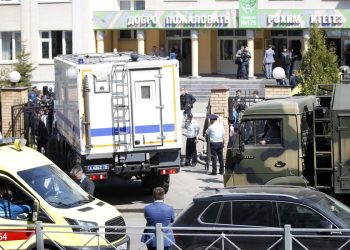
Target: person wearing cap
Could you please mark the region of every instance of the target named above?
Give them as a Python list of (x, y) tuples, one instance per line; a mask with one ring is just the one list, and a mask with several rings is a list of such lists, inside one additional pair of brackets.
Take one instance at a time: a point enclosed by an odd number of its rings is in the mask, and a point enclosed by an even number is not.
[(197, 154), (196, 145), (198, 141), (198, 137), (199, 131), (200, 129), (197, 121), (193, 119), (193, 114), (189, 114), (185, 122), (186, 134), (187, 139), (186, 140), (186, 155), (185, 166), (195, 166), (197, 162)]
[(90, 181), (90, 178), (84, 174), (82, 167), (79, 165), (75, 165), (70, 172), (71, 175), (74, 179), (84, 191), (86, 191), (89, 195), (93, 196), (95, 187), (95, 185), (91, 179)]
[(224, 128), (222, 124), (218, 122), (217, 123), (218, 116), (214, 114), (212, 114), (207, 117), (210, 119), (210, 124), (211, 124), (206, 131), (205, 134), (209, 139), (210, 143), (210, 147), (212, 164), (212, 169), (211, 173), (208, 174), (211, 175), (216, 175), (217, 173), (217, 166), (216, 168), (217, 157), (219, 160), (220, 167), (219, 170), (219, 174), (223, 174), (224, 172), (224, 161), (223, 157), (224, 139)]

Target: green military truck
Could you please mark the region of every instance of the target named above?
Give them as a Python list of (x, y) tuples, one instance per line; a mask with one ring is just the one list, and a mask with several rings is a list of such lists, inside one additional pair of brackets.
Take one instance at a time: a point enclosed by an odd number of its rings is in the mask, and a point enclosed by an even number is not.
[(232, 147), (229, 147), (227, 151), (224, 181), (224, 186), (245, 185), (280, 184), (313, 186), (318, 189), (335, 194), (346, 194), (350, 192), (350, 84), (336, 84), (332, 85), (318, 85), (315, 96), (295, 96), (282, 99), (267, 100), (256, 104), (248, 108), (243, 115)]

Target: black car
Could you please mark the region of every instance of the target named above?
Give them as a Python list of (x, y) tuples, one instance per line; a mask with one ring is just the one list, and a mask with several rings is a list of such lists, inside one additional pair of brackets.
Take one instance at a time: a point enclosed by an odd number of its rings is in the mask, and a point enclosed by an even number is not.
[[(173, 227), (202, 227), (202, 231), (179, 229), (174, 228), (176, 243), (181, 249), (196, 250), (213, 249), (217, 250), (222, 249), (284, 249), (284, 242), (282, 228), (288, 223), (292, 228), (305, 229), (350, 229), (350, 208), (333, 198), (325, 194), (309, 188), (286, 186), (242, 186), (230, 188), (204, 191), (195, 196), (190, 206), (179, 214), (174, 223)], [(344, 244), (350, 239), (348, 233), (342, 233), (338, 231), (336, 236), (329, 232), (317, 232), (293, 232), (293, 249), (339, 249), (344, 243), (343, 249), (350, 249), (350, 244)], [(250, 228), (264, 228), (267, 232), (250, 232)], [(220, 239), (220, 233), (226, 234), (224, 240)], [(240, 227), (239, 231), (233, 230)], [(213, 228), (214, 231), (205, 228)], [(196, 234), (195, 236), (185, 234)], [(274, 245), (279, 239), (281, 240)]]

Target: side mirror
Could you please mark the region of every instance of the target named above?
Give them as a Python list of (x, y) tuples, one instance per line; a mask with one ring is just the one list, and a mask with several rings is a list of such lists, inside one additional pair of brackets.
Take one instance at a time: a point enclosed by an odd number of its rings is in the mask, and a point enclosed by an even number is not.
[(38, 220), (38, 216), (39, 208), (40, 206), (38, 201), (36, 200), (34, 200), (33, 207), (32, 217), (32, 221), (34, 221), (34, 222)]
[(332, 223), (326, 220), (320, 222), (322, 228), (327, 229), (332, 229), (333, 227)]

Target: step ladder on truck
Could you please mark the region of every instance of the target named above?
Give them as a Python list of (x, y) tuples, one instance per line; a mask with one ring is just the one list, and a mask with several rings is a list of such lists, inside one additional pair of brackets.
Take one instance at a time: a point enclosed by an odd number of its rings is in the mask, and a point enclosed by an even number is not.
[[(113, 174), (125, 179), (141, 179), (144, 186), (150, 188), (161, 186), (168, 190), (170, 180), (169, 175), (179, 172), (182, 141), (181, 134), (181, 115), (179, 100), (179, 62), (175, 60), (170, 60), (144, 56), (136, 57), (129, 53), (107, 53), (105, 54), (63, 55), (55, 58), (56, 93), (55, 108), (55, 133), (50, 139), (48, 147), (51, 157), (56, 159), (66, 171), (70, 170), (74, 164), (79, 163), (84, 167), (86, 173), (94, 180), (102, 180)], [(54, 149), (57, 153), (53, 154)]]

